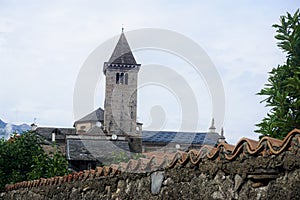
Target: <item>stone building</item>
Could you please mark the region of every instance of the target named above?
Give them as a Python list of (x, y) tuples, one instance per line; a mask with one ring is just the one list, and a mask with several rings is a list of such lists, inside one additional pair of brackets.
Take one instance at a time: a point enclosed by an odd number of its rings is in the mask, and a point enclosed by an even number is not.
[[(89, 134), (89, 130), (90, 131), (94, 129), (94, 127), (99, 127), (103, 126), (104, 120), (104, 111), (103, 109), (99, 107), (99, 108), (92, 112), (80, 119), (76, 121), (75, 121), (73, 126), (75, 127), (77, 135), (78, 134)], [(100, 131), (102, 131), (102, 129), (97, 130)]]
[(141, 64), (137, 64), (125, 36), (123, 31), (108, 62), (104, 62), (103, 71), (106, 79), (104, 110), (99, 108), (80, 119), (74, 122), (74, 126), (76, 130), (76, 135), (68, 135), (66, 138), (66, 156), (72, 169), (79, 170), (93, 168), (97, 165), (111, 162), (117, 154), (124, 152), (129, 158), (131, 153), (142, 153), (142, 124), (137, 122), (137, 84), (138, 74)]
[(128, 139), (129, 147), (132, 152), (142, 152), (142, 137), (140, 127), (137, 121), (137, 86), (138, 74), (141, 64), (137, 64), (135, 59), (124, 34), (122, 29), (122, 33), (109, 61), (104, 63), (103, 71), (106, 77), (105, 97), (104, 108), (104, 124), (103, 131), (115, 138), (120, 136), (124, 136)]
[(178, 150), (187, 151), (192, 148), (199, 149), (205, 144), (214, 146), (223, 137), (216, 133), (213, 120), (208, 132), (183, 132), (142, 130), (142, 123), (137, 122), (137, 97), (138, 75), (141, 65), (137, 63), (132, 52), (123, 30), (120, 37), (108, 62), (104, 62), (103, 72), (106, 77), (105, 96), (104, 109), (98, 108), (80, 119), (74, 122), (75, 134), (68, 134), (64, 135), (64, 139), (66, 150), (66, 156), (72, 169), (79, 170), (94, 168), (98, 165), (111, 162), (117, 154), (125, 152), (129, 157), (134, 153), (160, 152), (171, 153)]
[(106, 77), (105, 98), (104, 109), (105, 107), (104, 116), (104, 130), (110, 134), (123, 135), (135, 136), (140, 133), (136, 131), (137, 123), (137, 84), (138, 74), (141, 64), (137, 64), (127, 41), (123, 32), (122, 32), (119, 40), (115, 48), (109, 61), (104, 63), (103, 71)]
[(74, 135), (76, 132), (77, 131), (73, 128), (67, 128), (47, 127), (39, 127), (34, 123), (32, 124), (31, 125), (31, 131), (34, 131), (37, 135), (37, 136), (41, 138), (43, 142), (42, 145), (42, 146), (46, 153), (48, 153), (48, 150), (51, 149), (52, 144), (54, 143), (58, 145), (60, 151), (64, 154), (65, 154), (66, 146), (66, 136), (69, 135)]

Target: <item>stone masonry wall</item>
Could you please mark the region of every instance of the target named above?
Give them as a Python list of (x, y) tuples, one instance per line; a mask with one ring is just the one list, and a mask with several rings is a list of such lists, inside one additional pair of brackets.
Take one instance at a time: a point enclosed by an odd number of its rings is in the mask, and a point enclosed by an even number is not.
[[(104, 122), (107, 129), (110, 125), (110, 121), (113, 123), (111, 128), (109, 132), (119, 135), (125, 133), (129, 135), (136, 135), (137, 108), (137, 92), (136, 94), (137, 86), (137, 82), (138, 72), (139, 68), (125, 69), (107, 69), (106, 74), (105, 104)], [(128, 75), (128, 84), (116, 84), (116, 73), (123, 73)]]
[(116, 175), (76, 181), (69, 183), (28, 188), (22, 188), (1, 193), (0, 199), (29, 199), (33, 200), (42, 199), (139, 199), (300, 199), (300, 162), (299, 155), (290, 154), (287, 152), (277, 156), (271, 156), (265, 157), (261, 156), (246, 159), (243, 157), (231, 162), (225, 160), (211, 162), (207, 160), (202, 161), (200, 165), (194, 165), (190, 163), (182, 164), (178, 164), (172, 168), (152, 172), (138, 173), (132, 173), (126, 172)]
[(0, 193), (0, 199), (28, 199), (32, 200), (43, 199), (146, 199), (262, 199), (300, 199), (300, 130), (296, 129), (289, 133), (283, 141), (272, 138), (265, 137), (258, 141), (243, 138), (235, 146), (224, 143), (219, 144), (216, 148), (208, 146), (202, 147), (199, 151), (179, 152), (168, 158), (167, 156), (162, 157), (140, 158), (136, 160), (131, 160), (127, 163), (113, 164), (109, 166), (99, 167), (95, 170), (88, 170), (59, 177), (22, 182), (5, 186), (5, 191)]

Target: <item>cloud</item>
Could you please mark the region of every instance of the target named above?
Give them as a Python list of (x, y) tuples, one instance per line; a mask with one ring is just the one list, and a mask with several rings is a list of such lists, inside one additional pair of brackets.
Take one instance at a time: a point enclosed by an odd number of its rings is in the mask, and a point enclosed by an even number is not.
[[(81, 66), (90, 53), (101, 43), (111, 37), (120, 33), (121, 25), (125, 25), (125, 31), (148, 27), (162, 28), (176, 31), (189, 37), (198, 43), (204, 48), (215, 64), (223, 80), (226, 96), (226, 106), (225, 135), (232, 142), (243, 136), (258, 138), (253, 132), (255, 123), (260, 120), (266, 111), (255, 95), (266, 81), (268, 71), (284, 61), (284, 56), (277, 48), (273, 37), (275, 33), (271, 26), (287, 11), (294, 12), (297, 6), (295, 1), (245, 1), (241, 2), (231, 1), (191, 1), (187, 2), (175, 1), (77, 1), (54, 1), (48, 2), (30, 1), (0, 1), (0, 64), (1, 70), (0, 81), (1, 89), (0, 104), (1, 110), (0, 117), (14, 123), (26, 122), (31, 123), (34, 117), (38, 117), (39, 124), (48, 125), (72, 126), (72, 100), (75, 81)], [(197, 101), (201, 112), (199, 130), (206, 130), (210, 123), (211, 113), (208, 94), (201, 84), (197, 85), (197, 79), (186, 70), (186, 75), (193, 89), (198, 91)], [(136, 55), (137, 59), (142, 63), (147, 59), (147, 55)], [(180, 62), (169, 57), (168, 65), (175, 65)], [(145, 112), (140, 118), (148, 119), (150, 112)], [(174, 116), (176, 120), (180, 121), (180, 112)], [(95, 106), (103, 105), (102, 100), (98, 100)], [(205, 97), (205, 101), (200, 100), (201, 92)], [(142, 95), (140, 99), (146, 101)], [(141, 115), (143, 108), (139, 108)], [(101, 68), (103, 63), (98, 63)]]

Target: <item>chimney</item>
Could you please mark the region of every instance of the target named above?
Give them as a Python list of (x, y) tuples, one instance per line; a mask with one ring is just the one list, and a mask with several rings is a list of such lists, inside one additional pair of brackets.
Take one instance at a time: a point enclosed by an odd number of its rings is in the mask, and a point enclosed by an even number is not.
[(31, 126), (31, 131), (36, 131), (37, 127), (38, 126), (34, 123), (32, 123)]
[(136, 130), (136, 134), (141, 135), (142, 135), (142, 127), (143, 123), (138, 122), (136, 123), (137, 125)]
[(52, 142), (55, 142), (55, 132), (53, 130), (52, 135)]
[(224, 130), (222, 126), (221, 130), (221, 134), (219, 138), (218, 139), (218, 143), (225, 143)]

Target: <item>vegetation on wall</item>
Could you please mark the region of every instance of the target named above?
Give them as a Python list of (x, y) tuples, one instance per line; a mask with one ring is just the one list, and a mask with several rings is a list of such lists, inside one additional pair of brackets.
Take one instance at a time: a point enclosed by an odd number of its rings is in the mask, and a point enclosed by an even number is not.
[(265, 86), (258, 94), (259, 95), (267, 96), (263, 101), (270, 110), (266, 117), (257, 125), (259, 129), (255, 131), (265, 136), (269, 136), (282, 139), (292, 130), (295, 128), (300, 128), (300, 21), (299, 8), (293, 16), (289, 13), (280, 17), (280, 23), (272, 26), (276, 29), (276, 33), (275, 37), (278, 41), (277, 45), (286, 55), (286, 59), (285, 63), (275, 68), (273, 68), (268, 79), (268, 83)]
[(121, 162), (125, 162), (125, 163), (129, 161), (130, 159), (137, 160), (140, 158), (144, 158), (145, 156), (143, 154), (139, 153), (134, 153), (129, 156), (125, 151), (121, 152), (112, 152), (112, 158), (113, 158), (112, 162), (106, 163), (105, 164), (105, 165), (116, 164), (120, 163)]
[(67, 167), (68, 165), (66, 160), (62, 153), (57, 149), (56, 145), (53, 146), (54, 151), (47, 155), (41, 146), (41, 139), (37, 137), (37, 135), (29, 131), (21, 135), (14, 135), (7, 141), (2, 138), (0, 141), (0, 190), (4, 188), (5, 185), (22, 181), (27, 180), (32, 180), (42, 178), (46, 178), (61, 175), (65, 175), (68, 171)]

